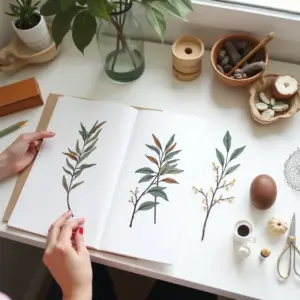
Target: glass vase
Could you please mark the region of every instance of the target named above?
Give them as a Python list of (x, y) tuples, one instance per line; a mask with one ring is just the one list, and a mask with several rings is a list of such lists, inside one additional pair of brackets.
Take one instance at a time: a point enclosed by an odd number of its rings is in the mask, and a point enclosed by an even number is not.
[(143, 74), (145, 66), (144, 51), (144, 42), (142, 38), (142, 28), (132, 14), (132, 1), (121, 0), (119, 1), (114, 1), (115, 9), (110, 15), (110, 22), (102, 19), (99, 22), (97, 32), (97, 40), (99, 49), (104, 65), (105, 71), (108, 77), (117, 82), (129, 82), (138, 78)]

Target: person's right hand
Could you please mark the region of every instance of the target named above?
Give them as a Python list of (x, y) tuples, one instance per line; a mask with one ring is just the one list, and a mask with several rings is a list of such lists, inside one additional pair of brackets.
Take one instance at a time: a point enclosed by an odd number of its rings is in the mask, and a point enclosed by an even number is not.
[(61, 288), (63, 293), (63, 300), (92, 300), (92, 271), (89, 253), (84, 243), (83, 236), (83, 229), (84, 219), (79, 219), (67, 222), (72, 215), (71, 210), (62, 216), (53, 224), (51, 226), (49, 230), (46, 249), (44, 254), (43, 261), (50, 271), (52, 275)]

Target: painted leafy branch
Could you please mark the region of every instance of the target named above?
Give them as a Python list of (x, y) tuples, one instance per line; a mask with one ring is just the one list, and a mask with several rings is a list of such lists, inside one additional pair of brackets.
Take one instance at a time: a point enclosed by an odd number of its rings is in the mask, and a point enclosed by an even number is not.
[[(177, 168), (178, 162), (181, 160), (175, 158), (182, 150), (175, 150), (177, 144), (175, 141), (175, 135), (172, 135), (171, 137), (164, 147), (156, 136), (152, 134), (154, 145), (146, 145), (146, 147), (152, 151), (154, 155), (146, 155), (147, 159), (154, 165), (154, 168), (144, 167), (139, 169), (134, 173), (143, 174), (138, 183), (143, 183), (150, 182), (144, 190), (141, 193), (138, 188), (131, 192), (131, 197), (129, 201), (133, 205), (133, 209), (129, 227), (132, 227), (135, 215), (139, 212), (154, 209), (154, 224), (156, 224), (157, 216), (158, 197), (168, 202), (169, 200), (166, 193), (166, 187), (162, 186), (162, 184), (178, 184), (178, 182), (169, 175), (175, 175), (183, 172), (183, 170)], [(154, 199), (151, 201), (142, 201), (146, 195), (151, 195)]]
[(229, 181), (225, 179), (237, 169), (239, 168), (240, 164), (236, 164), (232, 165), (233, 160), (235, 160), (244, 150), (246, 146), (241, 147), (236, 149), (230, 154), (231, 144), (231, 136), (228, 130), (223, 139), (223, 143), (225, 147), (225, 156), (221, 151), (216, 148), (216, 154), (219, 164), (213, 163), (213, 170), (215, 173), (215, 186), (210, 188), (209, 192), (205, 192), (202, 188), (193, 187), (194, 192), (203, 196), (202, 200), (203, 204), (203, 208), (206, 212), (206, 217), (203, 225), (202, 232), (202, 236), (201, 240), (203, 241), (205, 237), (205, 233), (208, 219), (212, 209), (215, 205), (223, 202), (227, 202), (231, 203), (234, 199), (234, 197), (225, 196), (220, 192), (224, 191), (228, 191), (236, 183), (235, 179)]
[(84, 181), (79, 181), (79, 178), (83, 171), (96, 165), (97, 164), (86, 164), (85, 161), (96, 148), (96, 145), (98, 141), (98, 136), (102, 130), (102, 126), (107, 122), (105, 122), (98, 124), (98, 120), (88, 132), (81, 122), (81, 128), (79, 132), (82, 142), (78, 139), (74, 150), (68, 148), (68, 152), (63, 153), (66, 157), (66, 165), (62, 168), (65, 174), (62, 178), (62, 184), (67, 194), (67, 204), (68, 210), (71, 210), (70, 201), (70, 197), (71, 191), (78, 187), (84, 183)]

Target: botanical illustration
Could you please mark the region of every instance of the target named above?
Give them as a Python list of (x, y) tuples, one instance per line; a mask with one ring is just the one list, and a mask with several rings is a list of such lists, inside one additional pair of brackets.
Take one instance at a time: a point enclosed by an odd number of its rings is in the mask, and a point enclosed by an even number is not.
[[(135, 215), (139, 212), (151, 210), (153, 209), (153, 218), (154, 224), (156, 224), (157, 218), (157, 207), (159, 199), (166, 201), (169, 201), (166, 192), (166, 187), (162, 185), (167, 184), (179, 184), (172, 176), (183, 172), (184, 171), (176, 167), (181, 159), (176, 158), (181, 151), (176, 149), (177, 144), (175, 141), (175, 135), (172, 135), (171, 137), (164, 147), (156, 136), (152, 134), (154, 144), (145, 146), (152, 151), (152, 155), (146, 155), (146, 158), (153, 164), (153, 168), (145, 167), (139, 169), (134, 173), (143, 174), (138, 183), (143, 183), (150, 182), (144, 190), (140, 192), (138, 186), (134, 191), (130, 190), (131, 196), (129, 202), (133, 204), (133, 209), (129, 227), (132, 227)], [(154, 199), (145, 201), (144, 199), (146, 195), (150, 195)]]
[(225, 147), (225, 155), (220, 150), (216, 149), (216, 154), (219, 164), (213, 162), (212, 166), (215, 173), (215, 184), (210, 188), (209, 192), (205, 192), (202, 188), (193, 187), (194, 192), (203, 196), (202, 200), (203, 208), (206, 212), (206, 217), (202, 229), (202, 236), (201, 240), (203, 241), (205, 237), (206, 228), (209, 216), (213, 207), (217, 204), (225, 202), (231, 203), (234, 199), (234, 197), (225, 195), (221, 192), (227, 191), (236, 184), (236, 179), (228, 179), (229, 175), (231, 175), (235, 170), (239, 168), (240, 164), (233, 164), (233, 162), (244, 150), (246, 146), (235, 149), (230, 155), (231, 143), (232, 138), (228, 130), (223, 139), (223, 143)]
[(102, 126), (107, 122), (105, 122), (98, 124), (98, 120), (89, 131), (88, 131), (81, 122), (81, 128), (79, 132), (81, 139), (81, 141), (78, 139), (74, 150), (69, 148), (67, 152), (62, 153), (66, 156), (66, 165), (62, 168), (66, 174), (62, 176), (62, 184), (67, 194), (67, 204), (68, 210), (71, 210), (70, 201), (70, 197), (71, 191), (78, 187), (84, 183), (84, 181), (78, 180), (84, 170), (92, 167), (97, 164), (88, 164), (84, 163), (85, 161), (96, 148), (96, 145), (98, 141), (98, 136), (102, 130)]

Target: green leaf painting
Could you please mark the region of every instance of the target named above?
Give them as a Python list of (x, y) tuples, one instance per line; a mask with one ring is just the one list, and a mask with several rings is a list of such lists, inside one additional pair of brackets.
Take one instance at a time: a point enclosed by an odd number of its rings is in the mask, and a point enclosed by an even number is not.
[[(164, 202), (169, 201), (166, 191), (167, 187), (162, 185), (171, 185), (175, 186), (180, 183), (173, 178), (170, 177), (170, 174), (176, 175), (181, 173), (184, 171), (176, 167), (181, 159), (177, 158), (177, 157), (181, 150), (175, 150), (177, 144), (175, 141), (175, 135), (172, 135), (165, 145), (163, 146), (160, 140), (152, 133), (153, 145), (146, 144), (147, 150), (150, 151), (149, 155), (145, 153), (145, 160), (150, 166), (140, 168), (135, 171), (135, 173), (141, 175), (141, 177), (138, 182), (139, 184), (143, 184), (144, 189), (141, 193), (137, 187), (134, 191), (130, 190), (131, 196), (129, 202), (133, 205), (133, 209), (129, 225), (129, 228), (133, 226), (135, 216), (138, 212), (145, 211), (149, 211), (153, 210), (153, 221), (155, 225), (157, 221), (157, 205), (159, 204), (158, 199), (162, 200)], [(150, 202), (149, 198), (153, 198)]]
[(96, 144), (98, 140), (98, 136), (103, 126), (106, 122), (100, 123), (97, 121), (90, 130), (87, 130), (81, 122), (79, 133), (82, 140), (78, 139), (75, 145), (75, 151), (68, 147), (68, 152), (63, 153), (66, 157), (66, 165), (62, 168), (65, 173), (62, 178), (62, 185), (67, 195), (67, 204), (68, 210), (71, 210), (70, 201), (70, 197), (71, 191), (77, 188), (82, 185), (85, 181), (77, 181), (82, 174), (84, 170), (89, 169), (97, 164), (90, 164), (83, 162), (96, 148)]
[(224, 191), (229, 191), (229, 189), (233, 187), (236, 182), (235, 178), (229, 181), (227, 177), (239, 168), (241, 164), (231, 165), (231, 162), (237, 158), (244, 150), (246, 146), (241, 147), (236, 149), (230, 154), (232, 143), (232, 138), (229, 131), (227, 131), (223, 139), (223, 144), (225, 149), (224, 153), (217, 149), (216, 149), (216, 156), (219, 164), (213, 163), (213, 170), (215, 173), (215, 184), (206, 192), (201, 188), (193, 187), (194, 192), (202, 196), (202, 200), (203, 208), (206, 212), (206, 215), (202, 229), (202, 236), (201, 240), (204, 241), (209, 216), (210, 216), (212, 209), (215, 205), (220, 203), (227, 202), (231, 203), (234, 199), (234, 197), (224, 195)]

